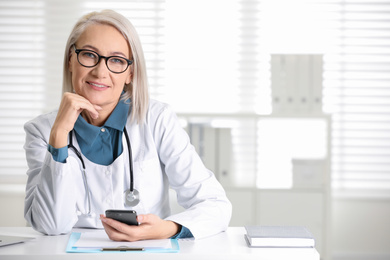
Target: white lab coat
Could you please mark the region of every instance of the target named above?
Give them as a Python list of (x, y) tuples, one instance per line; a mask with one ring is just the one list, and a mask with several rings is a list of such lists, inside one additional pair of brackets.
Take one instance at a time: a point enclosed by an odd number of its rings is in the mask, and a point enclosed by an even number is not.
[[(132, 150), (134, 174), (134, 186), (140, 193), (140, 203), (136, 206), (131, 208), (124, 205), (124, 191), (129, 189), (129, 166), (128, 151), (125, 138), (123, 137), (123, 152), (109, 167), (95, 164), (82, 155), (86, 166), (87, 181), (91, 197), (91, 214), (86, 193), (86, 184), (82, 174), (82, 167), (80, 161), (70, 148), (66, 163), (55, 162), (47, 148), (51, 128), (55, 120), (57, 111), (42, 115), (30, 121), (25, 124), (26, 138), (25, 148), (28, 166), (28, 182), (26, 187), (25, 210), (25, 219), (37, 230), (46, 234), (55, 235), (70, 232), (73, 227), (103, 228), (98, 214), (103, 214), (108, 209), (134, 209), (139, 214), (153, 213), (164, 219), (171, 220), (188, 228), (196, 238), (203, 238), (224, 231), (228, 226), (231, 216), (231, 205), (222, 187), (216, 179), (213, 173), (206, 169), (190, 142), (188, 136), (180, 125), (176, 116), (168, 105), (151, 100), (145, 122), (141, 126), (129, 120), (129, 115), (126, 127), (129, 134)], [(169, 186), (177, 192), (178, 203), (187, 210), (171, 216), (169, 204)], [(75, 135), (73, 135), (73, 144), (80, 151)]]

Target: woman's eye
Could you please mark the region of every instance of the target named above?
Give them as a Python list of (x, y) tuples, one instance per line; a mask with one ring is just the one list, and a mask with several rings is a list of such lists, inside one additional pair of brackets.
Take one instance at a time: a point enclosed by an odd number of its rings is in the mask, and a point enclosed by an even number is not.
[(125, 64), (125, 61), (123, 59), (119, 58), (111, 58), (110, 61), (111, 63), (120, 65)]
[(83, 57), (91, 59), (97, 59), (97, 55), (91, 52), (83, 52)]

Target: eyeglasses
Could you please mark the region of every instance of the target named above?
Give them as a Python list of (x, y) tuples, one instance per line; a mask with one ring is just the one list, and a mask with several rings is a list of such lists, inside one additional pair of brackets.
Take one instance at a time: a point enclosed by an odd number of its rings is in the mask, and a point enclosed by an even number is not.
[(90, 68), (95, 67), (100, 61), (102, 57), (103, 59), (104, 57), (107, 68), (112, 72), (117, 74), (122, 73), (127, 70), (128, 66), (132, 64), (134, 60), (130, 60), (120, 56), (110, 56), (108, 57), (99, 55), (97, 52), (91, 50), (85, 49), (76, 49), (75, 45), (73, 45), (75, 53), (77, 54), (77, 57), (79, 64), (85, 67)]

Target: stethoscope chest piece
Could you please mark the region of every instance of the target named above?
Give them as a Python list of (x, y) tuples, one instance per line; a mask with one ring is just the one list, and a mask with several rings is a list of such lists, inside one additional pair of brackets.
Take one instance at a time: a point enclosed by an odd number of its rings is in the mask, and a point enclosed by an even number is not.
[(124, 192), (124, 203), (126, 206), (133, 207), (139, 204), (140, 200), (139, 192), (135, 189), (134, 188), (132, 192), (130, 189), (129, 189)]

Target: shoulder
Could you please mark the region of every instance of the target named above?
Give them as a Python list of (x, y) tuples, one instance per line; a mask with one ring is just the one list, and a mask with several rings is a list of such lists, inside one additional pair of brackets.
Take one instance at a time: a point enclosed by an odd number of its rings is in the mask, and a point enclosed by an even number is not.
[(176, 117), (176, 115), (172, 108), (169, 104), (159, 101), (152, 99), (151, 99), (149, 103), (149, 107), (147, 115), (147, 121), (152, 122), (153, 122), (166, 117)]
[(175, 128), (180, 127), (180, 123), (176, 114), (170, 104), (151, 99), (149, 103), (149, 107), (145, 122), (152, 131), (163, 131), (164, 129), (168, 129), (172, 130)]
[(171, 106), (169, 104), (159, 101), (152, 99), (150, 99), (149, 104), (149, 113), (160, 113), (164, 111), (164, 110), (171, 109)]

